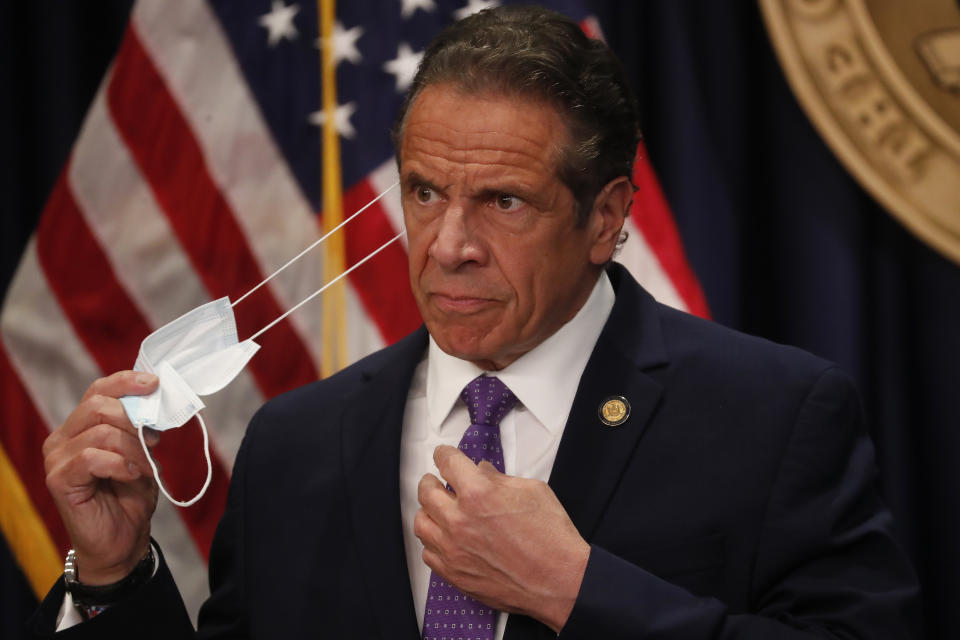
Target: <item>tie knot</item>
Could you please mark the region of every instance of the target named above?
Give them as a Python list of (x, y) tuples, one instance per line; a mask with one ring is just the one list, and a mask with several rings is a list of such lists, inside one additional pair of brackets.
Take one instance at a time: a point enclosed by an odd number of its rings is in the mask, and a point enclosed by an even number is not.
[(467, 406), (472, 424), (498, 426), (503, 416), (517, 403), (517, 398), (509, 388), (496, 377), (491, 377), (480, 375), (465, 386), (460, 396)]

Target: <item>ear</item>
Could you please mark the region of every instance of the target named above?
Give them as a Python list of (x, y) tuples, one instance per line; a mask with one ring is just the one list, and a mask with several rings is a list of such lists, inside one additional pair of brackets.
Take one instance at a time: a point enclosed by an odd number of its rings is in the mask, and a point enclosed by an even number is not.
[(633, 188), (627, 176), (621, 176), (606, 184), (595, 199), (588, 221), (588, 225), (593, 239), (590, 255), (591, 263), (598, 265), (604, 265), (613, 257), (624, 221), (633, 196)]

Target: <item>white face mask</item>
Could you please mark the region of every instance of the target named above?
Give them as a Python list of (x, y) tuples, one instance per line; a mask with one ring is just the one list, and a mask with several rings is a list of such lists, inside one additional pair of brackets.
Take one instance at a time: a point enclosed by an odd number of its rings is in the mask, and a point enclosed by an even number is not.
[[(337, 231), (397, 186), (397, 182), (319, 239), (233, 303), (226, 296), (205, 304), (190, 311), (153, 332), (142, 341), (134, 369), (155, 374), (159, 379), (158, 388), (147, 396), (125, 396), (120, 399), (126, 413), (138, 433), (143, 448), (161, 491), (173, 504), (184, 507), (192, 505), (202, 497), (208, 488), (212, 474), (207, 427), (198, 412), (205, 407), (199, 396), (210, 395), (222, 389), (236, 377), (261, 347), (253, 341), (258, 337), (401, 237), (404, 230), (323, 286), (246, 340), (239, 342), (233, 307)], [(143, 436), (144, 426), (163, 432), (181, 426), (197, 415), (203, 434), (204, 451), (208, 470), (205, 482), (199, 493), (188, 501), (176, 501), (166, 490)]]

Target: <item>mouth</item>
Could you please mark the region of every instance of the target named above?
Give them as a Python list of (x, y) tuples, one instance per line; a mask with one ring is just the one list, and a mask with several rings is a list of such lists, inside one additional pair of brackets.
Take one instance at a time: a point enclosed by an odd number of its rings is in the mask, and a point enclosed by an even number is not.
[(439, 310), (446, 313), (465, 314), (477, 313), (486, 309), (493, 305), (496, 301), (492, 299), (466, 295), (438, 293), (432, 293), (430, 296), (431, 303)]

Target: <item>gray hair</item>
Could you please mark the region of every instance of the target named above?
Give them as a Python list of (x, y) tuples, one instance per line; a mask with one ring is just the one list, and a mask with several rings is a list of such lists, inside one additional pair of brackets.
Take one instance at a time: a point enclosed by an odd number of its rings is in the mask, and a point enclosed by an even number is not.
[(621, 176), (630, 177), (640, 135), (637, 103), (629, 88), (620, 62), (603, 42), (588, 38), (577, 23), (558, 13), (537, 7), (506, 6), (482, 11), (446, 27), (427, 48), (391, 133), (399, 157), (406, 116), (421, 91), (428, 85), (449, 84), (469, 94), (492, 92), (544, 101), (554, 106), (567, 123), (567, 139), (559, 145), (558, 177), (571, 191), (576, 199), (578, 222), (585, 222), (600, 191), (609, 181)]

